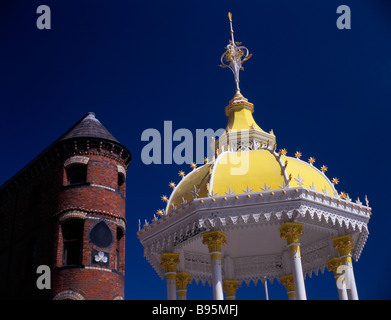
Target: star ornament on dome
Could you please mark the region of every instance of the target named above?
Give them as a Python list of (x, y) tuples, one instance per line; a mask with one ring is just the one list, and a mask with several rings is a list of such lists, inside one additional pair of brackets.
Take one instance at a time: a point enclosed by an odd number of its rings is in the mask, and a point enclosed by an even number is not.
[(342, 199), (344, 199), (348, 196), (347, 195), (345, 192), (341, 191), (339, 195)]
[(337, 185), (339, 183), (339, 179), (334, 177), (331, 182), (333, 183), (331, 184)]
[(327, 171), (328, 169), (328, 167), (324, 165), (322, 165), (322, 167), (320, 169), (323, 173)]
[(175, 183), (171, 181), (168, 186), (173, 189), (175, 188), (176, 184)]
[(160, 209), (158, 210), (157, 210), (156, 214), (158, 214), (160, 216), (164, 215), (164, 209)]
[(252, 193), (253, 191), (253, 189), (250, 189), (248, 185), (247, 185), (246, 189), (242, 191), (245, 193)]
[(208, 196), (209, 197), (215, 197), (219, 195), (212, 190), (210, 190), (210, 192)]
[(190, 166), (193, 170), (197, 167), (196, 163), (192, 162), (190, 165)]
[(181, 170), (181, 171), (178, 172), (178, 174), (182, 179), (185, 175), (185, 172)]
[(304, 179), (300, 177), (299, 173), (297, 178), (295, 178), (295, 180), (299, 186), (300, 187), (302, 187), (304, 184)]
[(231, 190), (229, 186), (228, 192), (225, 192), (226, 195), (231, 195), (235, 194), (235, 191)]
[(198, 188), (194, 185), (192, 190), (190, 191), (193, 198), (194, 199), (198, 197), (200, 189)]
[(283, 184), (278, 187), (283, 190), (290, 188), (289, 187), (289, 182), (287, 183), (283, 182)]
[(312, 166), (314, 162), (315, 164), (316, 159), (312, 157), (311, 156), (308, 160), (308, 161)]
[(284, 155), (284, 157), (287, 153), (287, 151), (284, 147), (284, 149), (280, 149), (278, 153), (279, 156)]
[(267, 186), (266, 182), (263, 188), (261, 188), (261, 190), (267, 192), (265, 191), (270, 191), (271, 189), (271, 187)]
[(299, 151), (296, 151), (295, 156), (297, 159), (300, 159), (302, 155), (303, 154)]
[(163, 202), (167, 202), (168, 201), (168, 197), (166, 195), (162, 195), (164, 196), (161, 196), (161, 199)]

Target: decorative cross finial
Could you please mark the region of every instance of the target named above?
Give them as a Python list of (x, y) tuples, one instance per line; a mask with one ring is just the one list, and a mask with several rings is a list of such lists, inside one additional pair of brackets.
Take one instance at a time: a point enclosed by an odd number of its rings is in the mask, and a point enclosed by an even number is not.
[(252, 56), (246, 47), (242, 46), (240, 42), (235, 42), (234, 37), (234, 33), (232, 25), (232, 15), (229, 11), (228, 15), (230, 26), (231, 39), (228, 44), (225, 51), (221, 57), (221, 63), (220, 67), (226, 68), (230, 68), (234, 75), (236, 86), (236, 91), (240, 94), (239, 81), (239, 71), (243, 70), (242, 64)]

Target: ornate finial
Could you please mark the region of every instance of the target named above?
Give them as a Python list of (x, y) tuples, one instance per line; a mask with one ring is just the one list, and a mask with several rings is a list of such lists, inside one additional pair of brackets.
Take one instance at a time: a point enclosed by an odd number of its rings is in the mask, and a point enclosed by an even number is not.
[(242, 43), (235, 42), (233, 34), (234, 33), (232, 25), (232, 15), (229, 11), (228, 15), (230, 26), (231, 39), (228, 44), (224, 53), (221, 57), (221, 63), (220, 67), (226, 68), (230, 68), (234, 75), (236, 86), (236, 91), (240, 94), (239, 81), (239, 71), (243, 70), (242, 64), (252, 56), (249, 52), (247, 48), (239, 45)]

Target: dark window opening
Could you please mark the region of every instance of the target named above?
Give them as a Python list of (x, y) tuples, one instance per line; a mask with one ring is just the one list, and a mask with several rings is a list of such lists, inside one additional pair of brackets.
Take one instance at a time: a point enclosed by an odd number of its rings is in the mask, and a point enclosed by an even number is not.
[(81, 263), (82, 244), (83, 236), (83, 231), (84, 221), (80, 219), (75, 219), (73, 220), (69, 220), (63, 223), (62, 227), (64, 246), (64, 253), (63, 258), (64, 256), (63, 265), (80, 265)]
[(122, 246), (122, 239), (124, 234), (122, 229), (117, 227), (117, 233), (116, 250), (116, 251), (115, 269), (118, 270), (119, 270), (120, 266), (120, 258)]
[(83, 164), (73, 164), (73, 165), (69, 167), (66, 169), (67, 175), (68, 185), (86, 182), (87, 172), (87, 166)]
[(118, 173), (118, 186), (120, 187), (124, 184), (125, 180), (125, 177), (123, 173)]

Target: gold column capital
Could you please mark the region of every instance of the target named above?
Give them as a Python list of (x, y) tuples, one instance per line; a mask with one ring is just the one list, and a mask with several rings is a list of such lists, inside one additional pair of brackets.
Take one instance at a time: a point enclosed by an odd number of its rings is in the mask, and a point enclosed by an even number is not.
[(176, 274), (176, 287), (179, 301), (180, 300), (186, 300), (187, 290), (187, 284), (191, 283), (191, 274), (184, 272), (180, 272)]
[(339, 256), (340, 254), (342, 264), (349, 265), (353, 264), (352, 263), (351, 255), (351, 251), (354, 247), (353, 242), (353, 238), (349, 235), (346, 235), (338, 237), (332, 239), (333, 241), (334, 247), (338, 252)]
[(160, 258), (161, 261), (160, 266), (163, 267), (166, 273), (170, 272), (171, 273), (175, 273), (176, 271), (177, 266), (179, 262), (179, 253), (163, 253)]
[(337, 249), (338, 252), (340, 256), (350, 255), (351, 254), (351, 250), (354, 248), (353, 244), (353, 240), (351, 236), (349, 235), (346, 235), (338, 237), (331, 239), (333, 240), (334, 248)]
[(292, 243), (299, 243), (299, 236), (303, 234), (303, 223), (285, 222), (279, 229), (281, 238), (287, 240), (288, 245)]
[(337, 274), (337, 269), (341, 264), (342, 266), (342, 262), (341, 258), (337, 257), (335, 257), (327, 261), (327, 267), (329, 271), (333, 271), (335, 277)]
[(210, 253), (213, 252), (220, 252), (223, 245), (227, 244), (226, 243), (225, 236), (226, 236), (224, 232), (217, 230), (208, 232), (202, 234), (203, 238), (202, 243), (207, 245)]
[(295, 288), (293, 274), (289, 274), (291, 275), (286, 275), (281, 277), (282, 284), (285, 286), (289, 299), (292, 300), (295, 298)]
[(186, 290), (187, 288), (187, 284), (191, 283), (191, 274), (189, 273), (184, 272), (180, 272), (176, 274), (176, 282), (177, 290)]
[(235, 297), (236, 291), (239, 287), (238, 282), (240, 281), (236, 280), (224, 280), (223, 283), (223, 290), (226, 294), (226, 299), (229, 300), (235, 300)]

